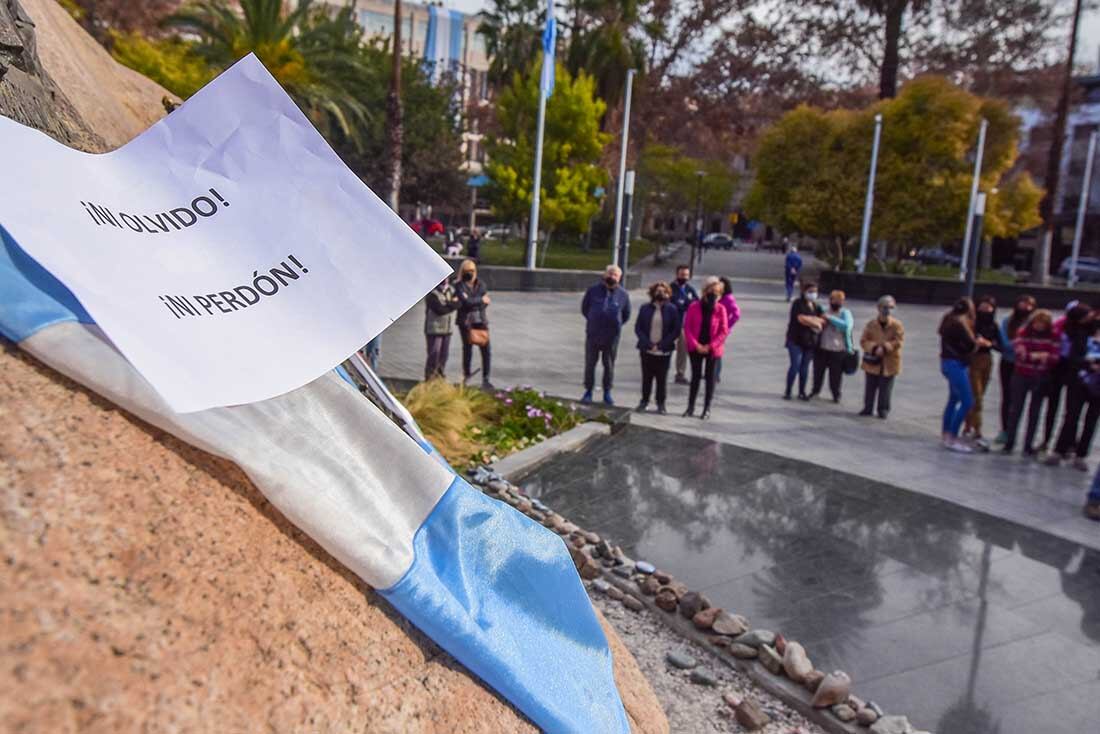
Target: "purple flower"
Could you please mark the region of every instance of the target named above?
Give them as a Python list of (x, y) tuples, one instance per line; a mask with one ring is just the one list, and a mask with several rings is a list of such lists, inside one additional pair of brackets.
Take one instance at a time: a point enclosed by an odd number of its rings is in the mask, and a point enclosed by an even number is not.
[(504, 400), (504, 404), (507, 405), (511, 405), (513, 404), (513, 400), (511, 398), (507, 398)]

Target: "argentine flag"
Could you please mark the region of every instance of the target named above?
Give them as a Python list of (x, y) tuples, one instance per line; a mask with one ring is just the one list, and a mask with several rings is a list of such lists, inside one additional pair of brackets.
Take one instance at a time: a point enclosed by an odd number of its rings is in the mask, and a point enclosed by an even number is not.
[(542, 37), (542, 43), (544, 52), (541, 72), (540, 85), (541, 93), (547, 99), (552, 95), (555, 83), (556, 20), (554, 14), (554, 0), (548, 0), (546, 12), (546, 22)]
[[(379, 593), (415, 625), (546, 732), (629, 732), (627, 718), (614, 680), (609, 646), (561, 537), (470, 486), (424, 444), (398, 426), (332, 369), (302, 386), (261, 401), (177, 413), (120, 352), (69, 288), (28, 254), (0, 222), (0, 333), (36, 358), (150, 424), (208, 452), (237, 463), (279, 511)], [(75, 249), (87, 244), (76, 237), (61, 245)], [(7, 152), (0, 137), (0, 157)]]

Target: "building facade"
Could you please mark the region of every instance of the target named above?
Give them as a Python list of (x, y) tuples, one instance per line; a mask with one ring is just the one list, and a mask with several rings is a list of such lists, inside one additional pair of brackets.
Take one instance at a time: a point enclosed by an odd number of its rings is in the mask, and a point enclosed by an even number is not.
[[(426, 4), (403, 2), (401, 35), (404, 54), (425, 60), (434, 76), (451, 75), (457, 80), (463, 109), (490, 104), (488, 79), (489, 59), (483, 39), (476, 31), (480, 22), (477, 16), (446, 8), (439, 4)], [(366, 38), (390, 40), (394, 34), (394, 3), (390, 0), (356, 0), (356, 18)], [(462, 135), (466, 169), (472, 177), (482, 173), (485, 158), (482, 135), (476, 126), (478, 115), (466, 115), (472, 121)], [(324, 0), (331, 7), (343, 7), (343, 0)]]

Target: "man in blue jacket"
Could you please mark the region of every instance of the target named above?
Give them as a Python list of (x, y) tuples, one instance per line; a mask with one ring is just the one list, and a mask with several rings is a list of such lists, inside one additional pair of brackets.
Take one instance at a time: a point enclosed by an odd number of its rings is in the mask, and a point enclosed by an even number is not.
[(622, 272), (618, 266), (609, 264), (601, 282), (594, 285), (587, 290), (581, 304), (581, 311), (586, 320), (586, 341), (584, 377), (585, 391), (581, 403), (591, 403), (594, 386), (596, 362), (600, 360), (603, 366), (603, 402), (608, 405), (614, 405), (611, 393), (613, 383), (614, 367), (622, 326), (629, 320), (631, 311), (629, 297), (620, 284)]
[(798, 253), (796, 244), (790, 243), (787, 252), (784, 263), (784, 267), (786, 294), (787, 301), (790, 302), (803, 265), (802, 258)]
[[(671, 303), (678, 309), (680, 322), (682, 323), (688, 308), (692, 302), (699, 300), (699, 295), (690, 282), (691, 274), (691, 269), (687, 264), (682, 264), (677, 267), (675, 280), (671, 283)], [(688, 357), (682, 334), (676, 339), (676, 356), (675, 363), (676, 371), (675, 384), (688, 384), (686, 372)]]

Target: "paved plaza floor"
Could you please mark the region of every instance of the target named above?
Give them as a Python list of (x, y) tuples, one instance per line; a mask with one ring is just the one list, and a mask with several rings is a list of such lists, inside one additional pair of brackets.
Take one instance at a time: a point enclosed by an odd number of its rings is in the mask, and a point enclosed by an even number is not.
[[(901, 304), (897, 314), (907, 329), (903, 374), (896, 381), (893, 412), (887, 421), (856, 416), (862, 405), (863, 375), (845, 378), (842, 403), (835, 405), (829, 399), (805, 403), (780, 399), (788, 361), (783, 344), (788, 308), (779, 278), (782, 258), (774, 253), (709, 253), (699, 273), (731, 276), (743, 317), (730, 336), (711, 421), (678, 417), (686, 406), (686, 387), (670, 385), (669, 415), (635, 414), (633, 423), (766, 452), (871, 479), (1045, 531), (1093, 549), (1100, 549), (1100, 527), (1080, 515), (1090, 476), (1067, 467), (1050, 468), (1019, 458), (994, 454), (965, 456), (945, 452), (937, 442), (947, 386), (939, 371), (937, 327), (943, 308)], [(581, 396), (584, 326), (579, 310), (580, 293), (493, 293), (490, 314), (493, 356), (492, 381), (498, 386), (529, 384), (556, 395)], [(384, 332), (380, 372), (387, 376), (414, 378), (422, 377), (424, 361), (423, 307), (414, 308)], [(620, 347), (614, 394), (620, 404), (633, 406), (639, 398), (640, 370), (631, 323)], [(999, 385), (995, 383), (987, 394), (985, 414), (992, 435), (999, 424)], [(875, 314), (873, 302), (851, 302), (858, 328)], [(455, 380), (461, 375), (461, 347), (454, 339), (447, 373)], [(671, 267), (645, 270), (643, 282), (671, 277)], [(635, 310), (645, 301), (643, 291), (630, 293)]]
[(754, 626), (771, 629), (803, 643), (818, 670), (845, 669), (854, 679), (854, 692), (939, 734), (1078, 734), (1095, 730), (1100, 714), (1100, 552), (1037, 530), (882, 483), (797, 460), (699, 437), (632, 425), (613, 436), (602, 438), (578, 455), (561, 455), (517, 483), (573, 522), (623, 547), (630, 557), (652, 561), (721, 607), (747, 616)]

